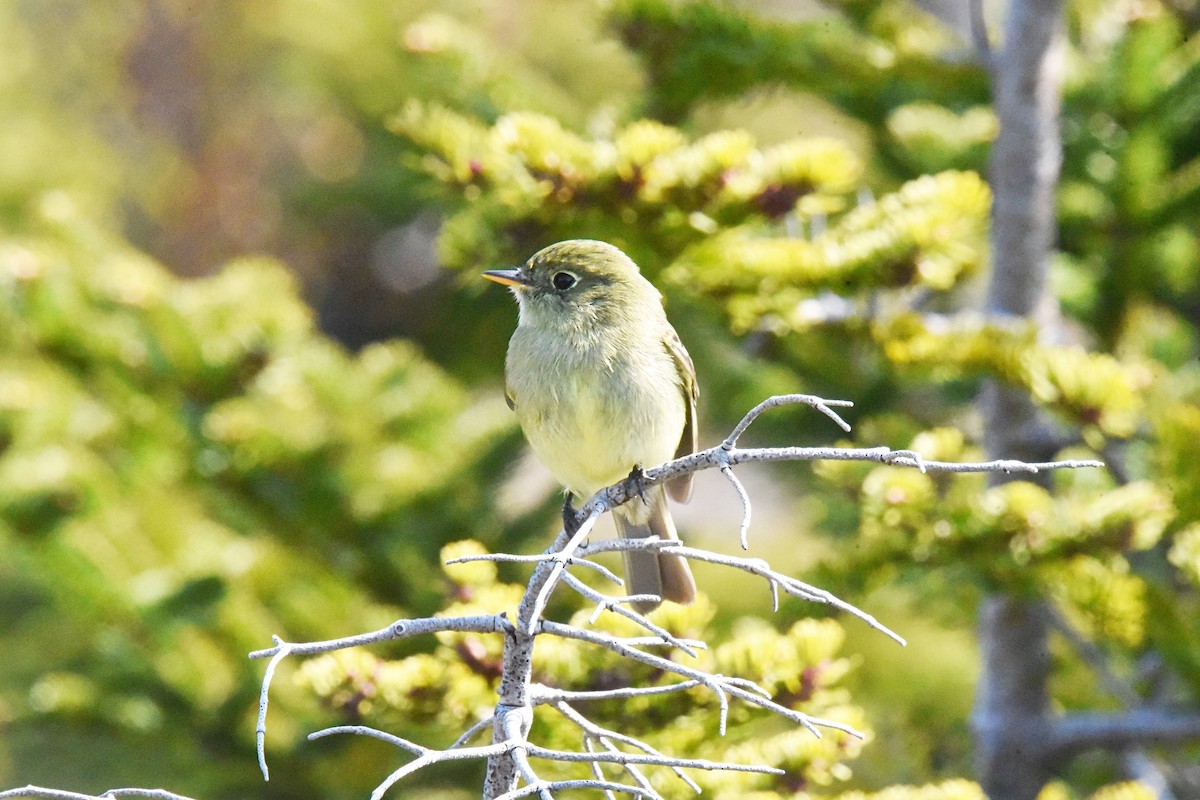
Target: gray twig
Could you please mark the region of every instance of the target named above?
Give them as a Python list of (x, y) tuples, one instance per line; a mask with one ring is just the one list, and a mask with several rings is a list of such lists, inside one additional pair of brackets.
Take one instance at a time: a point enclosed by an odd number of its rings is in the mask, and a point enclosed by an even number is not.
[(151, 798), (155, 800), (191, 800), (191, 799), (163, 789), (121, 788), (108, 790), (98, 795), (93, 795), (30, 785), (23, 787), (0, 791), (0, 797), (4, 800), (19, 798), (28, 798), (36, 800), (116, 800), (120, 798)]
[[(289, 655), (311, 655), (411, 636), (450, 631), (505, 635), (505, 644), (498, 703), (493, 714), (475, 723), (446, 749), (432, 749), (367, 726), (340, 726), (313, 733), (310, 740), (340, 733), (373, 736), (410, 752), (416, 757), (393, 772), (372, 792), (372, 800), (378, 800), (397, 782), (430, 764), (461, 759), (487, 759), (489, 768), (483, 795), (490, 800), (507, 800), (535, 795), (551, 800), (556, 792), (583, 789), (661, 800), (641, 769), (648, 766), (667, 766), (694, 790), (697, 786), (681, 769), (722, 770), (780, 774), (776, 768), (668, 756), (635, 738), (596, 725), (570, 704), (577, 701), (644, 697), (705, 687), (719, 702), (719, 733), (725, 734), (731, 697), (798, 723), (819, 738), (823, 727), (861, 738), (862, 734), (844, 723), (818, 718), (776, 703), (767, 691), (750, 679), (713, 674), (645, 650), (664, 646), (694, 655), (706, 644), (677, 637), (626, 605), (648, 597), (608, 597), (568, 573), (569, 566), (585, 566), (621, 586), (620, 578), (588, 557), (597, 553), (633, 549), (659, 550), (683, 557), (739, 569), (766, 579), (778, 607), (778, 590), (806, 600), (827, 604), (855, 616), (904, 645), (904, 639), (870, 615), (826, 591), (775, 571), (763, 560), (722, 555), (669, 541), (645, 539), (585, 543), (601, 515), (639, 496), (645, 488), (684, 474), (716, 467), (732, 483), (744, 507), (738, 539), (746, 550), (752, 505), (747, 491), (731, 470), (735, 465), (757, 461), (850, 460), (916, 468), (926, 472), (1022, 472), (1102, 466), (1099, 461), (1025, 462), (1003, 460), (978, 463), (927, 462), (917, 452), (882, 448), (739, 448), (736, 443), (755, 420), (768, 410), (795, 404), (809, 405), (847, 431), (851, 428), (834, 410), (852, 404), (803, 394), (770, 397), (750, 411), (723, 442), (714, 447), (646, 470), (638, 481), (628, 479), (595, 493), (575, 516), (579, 526), (569, 533), (563, 529), (541, 555), (495, 554), (459, 557), (448, 564), (482, 560), (536, 564), (513, 622), (505, 614), (401, 620), (377, 631), (335, 640), (298, 644), (273, 637), (276, 646), (249, 654), (254, 658), (270, 658), (262, 684), (257, 732), (259, 759), (266, 778), (265, 746), (267, 697), (277, 665)], [(595, 645), (682, 679), (671, 685), (580, 691), (552, 688), (531, 681), (535, 636), (551, 635)], [(548, 596), (563, 583), (596, 605), (592, 621), (606, 610), (625, 617), (652, 635), (620, 637), (544, 619)], [(528, 740), (533, 706), (550, 705), (583, 732), (583, 750), (576, 752), (547, 749)], [(588, 764), (593, 778), (586, 780), (545, 781), (533, 769), (531, 758)], [(67, 800), (93, 800), (88, 796), (65, 793), (24, 794), (0, 793), (0, 798), (27, 796)], [(631, 782), (605, 780), (602, 764), (619, 765)], [(490, 726), (493, 732), (493, 744), (468, 747), (467, 743)], [(174, 794), (138, 795), (177, 800)]]

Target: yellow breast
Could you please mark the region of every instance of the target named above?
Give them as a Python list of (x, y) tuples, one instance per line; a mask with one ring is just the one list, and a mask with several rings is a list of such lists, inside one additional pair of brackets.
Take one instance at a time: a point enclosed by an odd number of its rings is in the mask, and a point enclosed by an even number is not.
[[(625, 478), (635, 466), (651, 467), (673, 458), (685, 423), (686, 410), (677, 370), (666, 353), (613, 366), (613, 370), (575, 371), (569, 378), (560, 374), (558, 381), (518, 381), (512, 388), (519, 420), (533, 451), (561, 483), (579, 498), (586, 498), (599, 489)], [(546, 374), (541, 369), (530, 374)]]

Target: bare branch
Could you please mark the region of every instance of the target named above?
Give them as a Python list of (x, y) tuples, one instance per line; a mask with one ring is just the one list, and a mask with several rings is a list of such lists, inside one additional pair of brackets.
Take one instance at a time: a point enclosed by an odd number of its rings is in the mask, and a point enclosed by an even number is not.
[(500, 615), (488, 616), (445, 618), (426, 618), (414, 620), (398, 620), (385, 628), (372, 632), (334, 640), (299, 644), (284, 642), (279, 636), (273, 636), (276, 647), (250, 653), (250, 659), (270, 657), (260, 689), (259, 710), (256, 726), (256, 747), (260, 769), (266, 782), (270, 780), (265, 750), (266, 720), (269, 701), (269, 690), (278, 664), (289, 655), (309, 655), (339, 650), (384, 641), (417, 635), (447, 631), (492, 633), (512, 626)]
[(564, 546), (554, 551), (553, 566), (551, 572), (541, 585), (527, 617), (522, 620), (525, 624), (525, 632), (531, 635), (543, 613), (550, 594), (557, 585), (566, 563), (587, 538), (599, 517), (610, 508), (600, 501), (593, 506), (590, 502), (585, 518)]
[(0, 791), (0, 799), (7, 800), (11, 798), (30, 798), (36, 800), (116, 800), (120, 798), (151, 798), (155, 800), (191, 800), (190, 798), (162, 789), (122, 788), (108, 790), (99, 795), (92, 795), (30, 785), (23, 787)]
[(697, 680), (688, 680), (679, 683), (662, 686), (644, 687), (628, 687), (616, 689), (576, 691), (547, 687), (541, 684), (532, 684), (531, 689), (531, 699), (536, 704), (552, 704), (563, 701), (585, 701), (628, 698), (632, 697), (672, 693), (686, 690), (702, 684)]
[(260, 691), (259, 710), (256, 726), (256, 750), (261, 773), (265, 781), (269, 781), (269, 769), (267, 764), (265, 751), (266, 719), (269, 701), (269, 688), (274, 676), (276, 668), (280, 662), (290, 654), (290, 647), (284, 643), (280, 637), (273, 636), (277, 651), (269, 662), (265, 671)]
[[(559, 703), (555, 706), (589, 735), (598, 741), (618, 740), (643, 750), (644, 754), (622, 752), (608, 742), (605, 752), (575, 752), (555, 750), (529, 744), (516, 723), (506, 725), (505, 730), (513, 759), (517, 762), (518, 768), (527, 785), (499, 796), (514, 798), (537, 794), (544, 798), (551, 797), (554, 791), (572, 788), (589, 788), (607, 791), (616, 791), (653, 798), (659, 797), (635, 768), (640, 765), (666, 766), (672, 768), (689, 786), (697, 788), (695, 784), (680, 773), (680, 769), (693, 769), (735, 771), (765, 774), (785, 774), (782, 769), (761, 765), (746, 765), (702, 759), (688, 759), (665, 756), (643, 742), (596, 726), (564, 703)], [(620, 765), (630, 772), (639, 785), (635, 786), (598, 779), (587, 781), (541, 781), (528, 761), (529, 757), (568, 763), (586, 763), (592, 766), (594, 775), (599, 775), (598, 764), (605, 763)]]
[[(927, 462), (918, 452), (883, 448), (737, 448), (737, 440), (763, 412), (786, 405), (803, 404), (822, 412), (846, 431), (850, 427), (833, 409), (852, 405), (807, 395), (786, 395), (768, 398), (744, 417), (728, 438), (717, 446), (645, 471), (637, 480), (631, 478), (597, 492), (580, 509), (543, 553), (536, 555), (499, 554), (464, 556), (447, 563), (479, 561), (530, 563), (535, 565), (513, 623), (503, 614), (398, 621), (378, 631), (322, 642), (296, 644), (273, 637), (276, 646), (249, 654), (254, 658), (270, 658), (262, 685), (257, 733), (260, 763), (266, 778), (265, 747), (267, 696), (276, 668), (288, 655), (311, 655), (417, 635), (452, 631), (504, 634), (503, 665), (495, 712), (474, 724), (446, 749), (433, 749), (366, 726), (340, 726), (313, 733), (310, 740), (339, 733), (372, 736), (415, 755), (377, 786), (371, 797), (377, 800), (399, 781), (430, 764), (461, 759), (488, 759), (484, 796), (490, 799), (535, 796), (550, 800), (554, 792), (582, 788), (661, 800), (640, 767), (667, 766), (693, 789), (697, 786), (681, 769), (729, 770), (773, 774), (782, 772), (768, 765), (745, 765), (664, 755), (638, 739), (596, 725), (568, 703), (676, 693), (702, 686), (715, 694), (719, 704), (719, 733), (726, 734), (730, 696), (798, 723), (819, 738), (824, 727), (862, 738), (862, 733), (843, 723), (817, 718), (775, 702), (768, 691), (750, 679), (714, 674), (678, 663), (644, 649), (666, 646), (694, 656), (706, 643), (678, 637), (625, 605), (648, 597), (609, 597), (591, 588), (567, 570), (578, 564), (622, 586), (620, 578), (588, 557), (597, 553), (636, 549), (654, 550), (742, 570), (766, 579), (777, 609), (779, 589), (796, 597), (833, 606), (860, 619), (903, 645), (905, 640), (865, 612), (826, 591), (775, 571), (764, 560), (722, 555), (659, 539), (635, 539), (585, 543), (601, 515), (640, 495), (646, 487), (704, 469), (718, 468), (734, 487), (744, 507), (739, 539), (746, 550), (752, 506), (749, 495), (731, 469), (736, 465), (755, 461), (852, 460), (941, 472), (1036, 472), (1048, 469), (1102, 466), (1096, 461), (1028, 463), (1006, 460), (977, 463)], [(671, 685), (573, 692), (532, 683), (533, 644), (539, 635), (553, 635), (597, 646), (683, 679)], [(595, 604), (592, 622), (607, 610), (635, 623), (651, 635), (624, 638), (544, 619), (548, 597), (563, 583)], [(550, 705), (583, 731), (583, 751), (571, 752), (542, 748), (528, 740), (535, 705)], [(542, 781), (530, 763), (532, 758), (590, 765), (592, 780)], [(632, 783), (605, 780), (602, 764), (621, 766)], [(466, 743), (491, 726), (494, 744), (470, 747)], [(69, 794), (47, 796), (76, 800)], [(627, 753), (619, 744), (641, 752)]]
[(550, 785), (541, 780), (528, 762), (526, 733), (528, 726), (523, 719), (518, 719), (516, 714), (506, 714), (501, 720), (502, 727), (507, 741), (515, 744), (511, 752), (511, 757), (528, 786), (532, 787), (545, 800), (552, 800)]
[(686, 547), (676, 541), (643, 539), (597, 541), (581, 549), (587, 555), (608, 551), (621, 551), (633, 549), (650, 549), (681, 556), (686, 558), (735, 568), (762, 577), (768, 581), (772, 589), (782, 588), (788, 594), (813, 602), (830, 605), (852, 615), (901, 644), (907, 645), (904, 638), (881, 623), (872, 615), (826, 591), (774, 570), (762, 559), (722, 555), (699, 549)]
[[(524, 555), (500, 553), (483, 553), (464, 556), (451, 559), (445, 562), (448, 565), (476, 562), (529, 563), (535, 563), (558, 560), (554, 552), (546, 552), (538, 555)], [(580, 565), (596, 571), (619, 586), (625, 584), (622, 579), (606, 567), (598, 563), (579, 557), (561, 559), (569, 566)]]
[(1122, 765), (1123, 771), (1128, 778), (1143, 784), (1156, 800), (1176, 800), (1177, 795), (1173, 791), (1163, 769), (1141, 748), (1133, 748), (1122, 753), (1118, 756)]
[(739, 541), (743, 550), (749, 550), (748, 537), (748, 532), (751, 520), (751, 503), (745, 488), (729, 466), (723, 465), (720, 470), (733, 486), (742, 502), (743, 510), (743, 518), (739, 530)]
[(455, 742), (450, 745), (448, 749), (455, 749), (465, 744), (477, 735), (491, 726), (495, 719), (495, 715), (491, 714), (477, 722), (461, 735)]
[(760, 576), (768, 580), (773, 588), (779, 587), (789, 594), (810, 601), (830, 605), (858, 618), (874, 629), (879, 631), (903, 646), (907, 644), (906, 639), (878, 621), (874, 616), (841, 599), (829, 592), (775, 571), (763, 559), (747, 559), (729, 556), (722, 556), (702, 550), (679, 546), (668, 546), (662, 550), (691, 559), (729, 566)]
[(727, 695), (732, 695), (749, 703), (761, 707), (800, 724), (820, 739), (818, 726), (838, 730), (863, 739), (863, 734), (851, 727), (835, 721), (814, 717), (780, 705), (771, 700), (765, 690), (750, 682), (756, 691), (748, 690), (744, 679), (735, 681), (724, 676), (711, 674), (701, 670), (687, 667), (628, 645), (613, 637), (559, 623), (543, 621), (542, 632), (595, 644), (631, 659), (670, 673), (697, 681), (715, 693), (721, 702), (721, 715), (720, 734), (725, 734), (728, 708)]
[(739, 438), (759, 416), (769, 410), (787, 405), (806, 404), (826, 415), (847, 433), (852, 427), (834, 411), (832, 407), (853, 407), (853, 402), (842, 400), (827, 400), (811, 395), (791, 394), (773, 396), (765, 400), (745, 415), (721, 446), (728, 450), (734, 448)]
[(1177, 711), (1169, 709), (1143, 707), (1117, 713), (1073, 713), (1055, 721), (1051, 728), (1051, 737), (1047, 748), (1059, 755), (1073, 754), (1096, 748), (1115, 750), (1130, 746), (1187, 742), (1200, 738), (1200, 713), (1193, 711)]
[(368, 726), (337, 726), (309, 734), (308, 739), (313, 740), (337, 734), (350, 734), (367, 736), (384, 741), (411, 752), (418, 757), (392, 773), (372, 791), (371, 800), (380, 800), (387, 790), (405, 777), (431, 764), (450, 761), (488, 758), (510, 750), (514, 745), (510, 741), (484, 746), (468, 748), (452, 748), (444, 750), (436, 750), (424, 747), (408, 740)]
[[(949, 462), (924, 460), (910, 451), (895, 451), (885, 447), (865, 448), (789, 447), (724, 450), (725, 456), (717, 455), (723, 449), (719, 446), (665, 464), (645, 473), (645, 484), (653, 485), (681, 475), (710, 468), (756, 462), (803, 461), (831, 460), (838, 461), (863, 461), (903, 467), (914, 467), (926, 472), (971, 473), (1036, 473), (1059, 469), (1099, 468), (1105, 466), (1102, 461), (1088, 459), (1041, 462), (1033, 463), (1007, 459), (1001, 459), (983, 462)], [(622, 502), (631, 498), (621, 497)]]
[(30, 785), (24, 787), (0, 792), (0, 798), (45, 798), (49, 800), (97, 800), (97, 796), (78, 793), (62, 790), (58, 790)]
[[(598, 740), (609, 752), (617, 752), (613, 742), (620, 742), (639, 749), (652, 755), (659, 756), (664, 755), (648, 744), (635, 738), (598, 726), (565, 702), (559, 701), (554, 704), (555, 709), (566, 718), (582, 729), (586, 740)], [(632, 764), (625, 764), (625, 768), (641, 787), (652, 790), (638, 769)], [(684, 774), (678, 766), (671, 766), (672, 771), (694, 791), (699, 794), (701, 790), (699, 786)]]
[(443, 632), (500, 633), (511, 627), (511, 623), (502, 614), (464, 617), (434, 617), (411, 620), (399, 620), (377, 631), (331, 640), (306, 643), (287, 643), (276, 637), (272, 637), (276, 642), (276, 647), (251, 652), (248, 657), (255, 659), (274, 657), (285, 649), (287, 655), (311, 655), (420, 635)]
[[(589, 768), (595, 780), (605, 782), (606, 779), (600, 766), (598, 763), (590, 763)], [(643, 782), (644, 780), (634, 766), (629, 773), (638, 781), (638, 785), (642, 788), (646, 788)], [(603, 790), (606, 800), (616, 800), (616, 794), (610, 789)], [(589, 739), (585, 738), (583, 744), (589, 752), (594, 752), (595, 745)]]
[(641, 788), (614, 782), (590, 780), (566, 780), (550, 782), (538, 782), (497, 796), (494, 800), (515, 800), (535, 794), (540, 794), (544, 797), (552, 796), (551, 792), (575, 789), (589, 789), (619, 792), (637, 797), (643, 797), (655, 800), (658, 796)]
[(680, 476), (712, 468), (724, 470), (739, 464), (757, 462), (835, 460), (840, 461), (864, 461), (919, 469), (923, 472), (1033, 474), (1049, 470), (1104, 467), (1103, 462), (1096, 460), (1069, 460), (1032, 463), (1008, 459), (1000, 459), (984, 462), (958, 462), (926, 461), (918, 453), (908, 450), (894, 450), (884, 447), (862, 448), (814, 447), (738, 448), (736, 442), (754, 420), (767, 410), (787, 405), (805, 404), (823, 412), (846, 430), (850, 427), (831, 408), (849, 406), (849, 401), (827, 400), (809, 395), (781, 395), (768, 398), (748, 413), (729, 436), (717, 446), (645, 470), (637, 480), (628, 479), (596, 492), (580, 510), (577, 517), (586, 523), (598, 511), (608, 511), (638, 496), (646, 488)]
[[(632, 603), (648, 597), (640, 596), (608, 597), (588, 586), (578, 579), (564, 571), (563, 578), (565, 582), (583, 596), (597, 604), (596, 610), (589, 621), (593, 623), (605, 609), (633, 621), (642, 627), (658, 636), (666, 643), (676, 647), (695, 659), (697, 654), (693, 643), (689, 644), (671, 634), (664, 628), (653, 623), (643, 615), (631, 608), (623, 607), (620, 603)], [(703, 642), (700, 649), (705, 647)]]
[(732, 771), (762, 774), (783, 775), (785, 771), (778, 768), (761, 765), (747, 765), (728, 762), (719, 762), (706, 759), (690, 759), (666, 756), (642, 755), (617, 751), (612, 751), (605, 753), (583, 753), (555, 750), (527, 744), (523, 747), (530, 757), (568, 763), (576, 763), (597, 762), (624, 765), (648, 765), (697, 769), (709, 771)]

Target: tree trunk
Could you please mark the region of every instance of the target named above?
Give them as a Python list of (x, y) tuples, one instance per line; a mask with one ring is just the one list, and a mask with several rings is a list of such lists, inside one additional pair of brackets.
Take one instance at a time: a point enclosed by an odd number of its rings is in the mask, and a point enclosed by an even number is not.
[[(1062, 0), (1012, 0), (1002, 48), (990, 56), (994, 104), (1001, 128), (992, 151), (989, 177), (993, 192), (992, 227), (992, 274), (987, 296), (989, 314), (1035, 319), (1053, 313), (1045, 295), (1048, 260), (1055, 236), (1055, 191), (1062, 158), (1058, 123), (1063, 21)], [(987, 598), (981, 609), (978, 629), (984, 665), (971, 718), (976, 741), (976, 762), (981, 785), (991, 800), (1033, 800), (1052, 774), (1044, 747), (1050, 729), (1048, 631), (1044, 608), (1039, 600), (996, 594)], [(1045, 461), (1055, 446), (1025, 392), (993, 383), (985, 387), (981, 397), (988, 457)]]
[(1050, 668), (1045, 610), (1039, 600), (1018, 598), (1005, 594), (995, 594), (986, 598), (980, 610), (979, 629), (983, 663), (983, 675), (977, 689), (972, 721), (976, 744), (976, 761), (982, 787), (990, 800), (1034, 800), (1045, 784), (1053, 777), (1046, 749), (1052, 727), (1047, 686)]

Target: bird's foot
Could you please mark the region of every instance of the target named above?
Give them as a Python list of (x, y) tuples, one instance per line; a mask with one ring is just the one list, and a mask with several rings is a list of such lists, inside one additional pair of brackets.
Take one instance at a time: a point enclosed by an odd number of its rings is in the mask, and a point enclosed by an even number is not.
[(646, 485), (645, 473), (643, 468), (640, 464), (633, 467), (626, 479), (627, 482), (632, 482), (635, 494), (644, 504), (647, 502), (645, 497)]
[(573, 495), (568, 492), (565, 497), (561, 513), (564, 527), (564, 529), (569, 536), (573, 536), (578, 529), (581, 523), (578, 517), (578, 513), (573, 504)]

